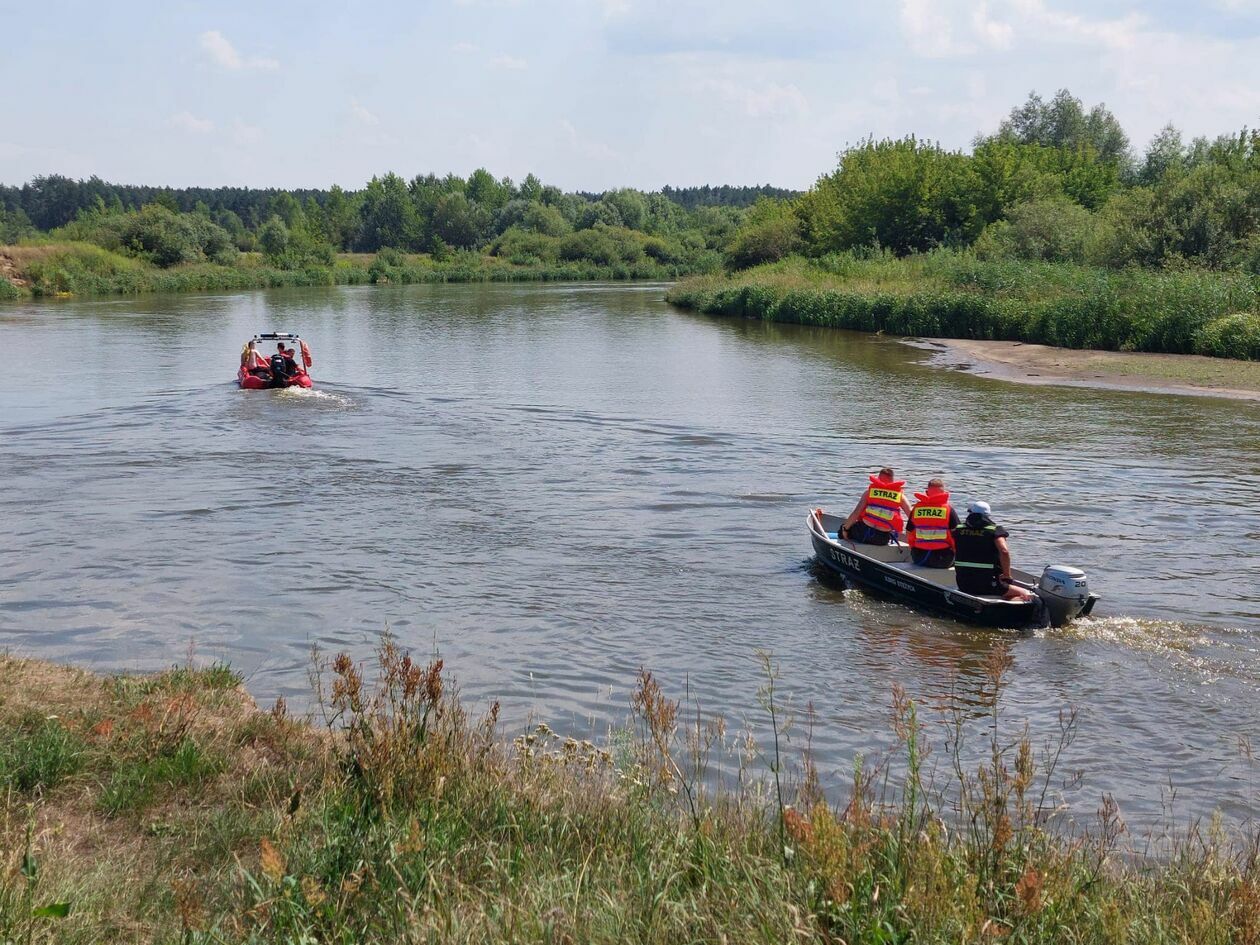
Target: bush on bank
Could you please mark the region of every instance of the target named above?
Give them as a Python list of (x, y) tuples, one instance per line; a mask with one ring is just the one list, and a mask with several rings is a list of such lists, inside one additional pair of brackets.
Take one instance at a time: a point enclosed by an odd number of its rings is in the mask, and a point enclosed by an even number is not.
[[(631, 723), (604, 746), (560, 736), (541, 724), (508, 742), (499, 732), (497, 704), (475, 718), (457, 697), (440, 661), (419, 664), (386, 640), (374, 671), (341, 656), (319, 673), (318, 724), (254, 709), (228, 667), (180, 668), (157, 676), (102, 678), (60, 667), (0, 658), (0, 941), (249, 943), (397, 941), (651, 943), (698, 942), (938, 943), (975, 942), (1253, 945), (1260, 940), (1260, 866), (1254, 841), (1193, 832), (1162, 847), (1158, 861), (1128, 847), (1115, 804), (1105, 802), (1092, 829), (1060, 832), (1056, 768), (1076, 723), (1070, 714), (1046, 744), (1002, 720), (1003, 682), (1011, 657), (1001, 643), (991, 651), (982, 703), (992, 714), (988, 761), (969, 771), (953, 737), (944, 763), (924, 764), (930, 750), (917, 706), (898, 691), (891, 694), (896, 753), (870, 767), (858, 764), (848, 796), (828, 802), (807, 754), (796, 763), (667, 698), (649, 672), (641, 673), (631, 701)], [(775, 670), (766, 657), (766, 678), (755, 699), (786, 747), (790, 742)], [(925, 772), (951, 771), (944, 785)]]
[(901, 259), (875, 253), (866, 258), (846, 253), (811, 261), (799, 257), (725, 276), (700, 277), (683, 281), (667, 294), (673, 304), (705, 313), (914, 336), (1020, 341), (1083, 349), (1199, 354), (1253, 360), (1260, 359), (1260, 279), (1245, 273), (1138, 269), (1108, 270), (1063, 263), (1019, 261), (984, 261), (967, 252), (942, 250)]

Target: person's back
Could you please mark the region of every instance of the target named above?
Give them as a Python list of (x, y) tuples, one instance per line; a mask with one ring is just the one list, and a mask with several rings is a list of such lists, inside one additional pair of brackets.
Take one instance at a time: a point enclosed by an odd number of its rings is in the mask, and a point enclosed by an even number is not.
[(903, 530), (902, 511), (910, 513), (910, 506), (903, 493), (904, 481), (896, 481), (891, 467), (883, 467), (878, 474), (869, 477), (870, 485), (841, 527), (841, 536), (857, 543), (877, 545), (886, 545)]
[(969, 508), (967, 519), (953, 530), (956, 558), (954, 563), (956, 585), (961, 592), (981, 596), (998, 596), (1010, 600), (1026, 600), (1032, 598), (1030, 593), (1012, 583), (1009, 551), (1006, 540), (1009, 532), (992, 520), (990, 506), (985, 502), (973, 502)]
[(912, 561), (917, 565), (936, 568), (949, 568), (955, 561), (954, 529), (960, 524), (957, 514), (949, 503), (950, 494), (945, 489), (943, 480), (936, 478), (929, 482), (926, 494), (916, 493), (917, 502), (912, 508), (907, 525)]

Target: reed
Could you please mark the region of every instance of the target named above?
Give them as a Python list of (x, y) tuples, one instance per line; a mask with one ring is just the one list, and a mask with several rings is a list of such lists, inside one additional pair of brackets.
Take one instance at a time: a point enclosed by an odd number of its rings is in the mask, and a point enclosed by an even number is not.
[(969, 252), (942, 250), (905, 258), (875, 253), (865, 258), (843, 254), (810, 261), (799, 257), (725, 276), (703, 276), (682, 281), (667, 294), (671, 303), (704, 313), (913, 336), (1021, 341), (1081, 349), (1198, 354), (1249, 360), (1260, 360), (1260, 279), (1245, 273), (1197, 270), (1101, 269), (1062, 263), (1019, 261), (982, 261)]
[[(981, 765), (967, 765), (963, 719), (945, 710), (944, 759), (938, 760), (919, 705), (897, 690), (889, 700), (895, 751), (854, 767), (851, 787), (839, 797), (824, 797), (792, 709), (768, 654), (763, 687), (751, 697), (770, 732), (764, 748), (683, 700), (671, 699), (649, 672), (640, 673), (627, 725), (602, 745), (563, 736), (542, 723), (510, 738), (500, 730), (497, 705), (470, 713), (440, 660), (417, 661), (387, 638), (371, 666), (342, 657), (317, 664), (314, 718), (295, 721), (280, 704), (270, 713), (252, 708), (224, 667), (110, 681), (43, 664), (1, 659), (0, 745), (8, 749), (32, 733), (11, 720), (38, 716), (62, 729), (78, 760), (51, 775), (6, 785), (0, 818), (0, 942), (181, 941), (192, 943), (422, 941), (463, 942), (945, 942), (1260, 943), (1260, 867), (1255, 842), (1213, 831), (1186, 833), (1153, 860), (1131, 848), (1114, 804), (1105, 800), (1091, 829), (1067, 831), (1056, 795), (1060, 759), (1079, 721), (1066, 712), (1057, 731), (1034, 735), (1003, 718), (1003, 688), (1011, 657), (1002, 644), (992, 649), (982, 701), (990, 715)], [(138, 768), (149, 771), (154, 791), (141, 806), (102, 804), (116, 775)]]

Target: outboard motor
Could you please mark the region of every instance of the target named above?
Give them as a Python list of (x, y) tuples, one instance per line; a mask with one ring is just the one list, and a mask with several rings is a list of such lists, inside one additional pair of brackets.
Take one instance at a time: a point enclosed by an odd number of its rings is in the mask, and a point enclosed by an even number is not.
[(1037, 588), (1038, 595), (1044, 603), (1053, 626), (1060, 626), (1080, 615), (1089, 613), (1096, 598), (1090, 594), (1085, 573), (1081, 570), (1073, 567), (1057, 565), (1047, 565), (1044, 570)]
[(288, 379), (288, 373), (286, 369), (285, 359), (282, 354), (276, 353), (271, 356), (269, 360), (269, 367), (271, 374), (271, 387), (285, 387)]

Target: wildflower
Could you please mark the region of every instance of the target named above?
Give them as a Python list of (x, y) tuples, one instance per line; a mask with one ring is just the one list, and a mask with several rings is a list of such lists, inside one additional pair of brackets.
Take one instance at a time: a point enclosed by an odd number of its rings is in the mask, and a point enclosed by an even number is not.
[(283, 878), (285, 871), (285, 862), (281, 854), (267, 838), (262, 838), (260, 845), (260, 864), (264, 875), (273, 882), (278, 882)]
[(1042, 891), (1043, 879), (1040, 873), (1030, 866), (1016, 883), (1015, 892), (1025, 915), (1034, 915), (1042, 910)]
[(317, 907), (326, 901), (327, 896), (318, 882), (314, 877), (308, 876), (304, 876), (301, 881), (301, 887), (304, 899), (310, 906)]

